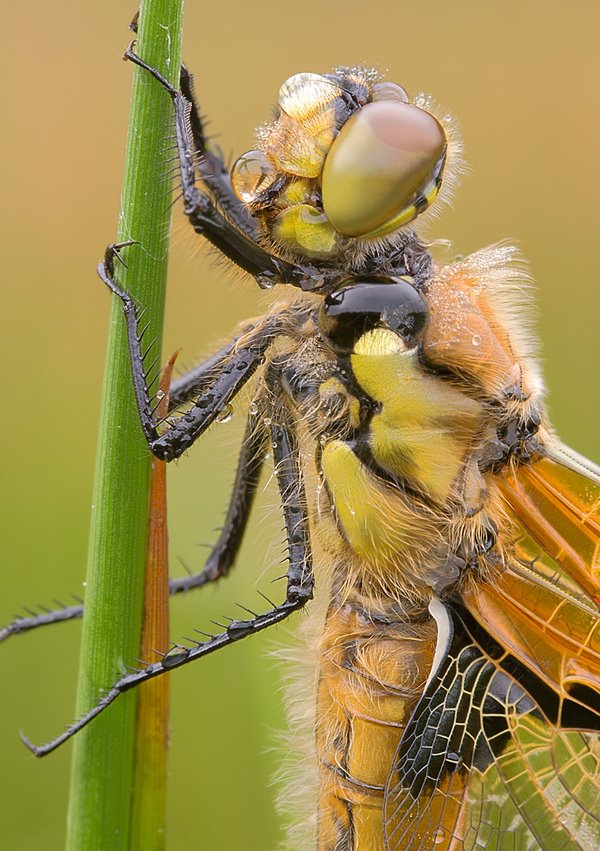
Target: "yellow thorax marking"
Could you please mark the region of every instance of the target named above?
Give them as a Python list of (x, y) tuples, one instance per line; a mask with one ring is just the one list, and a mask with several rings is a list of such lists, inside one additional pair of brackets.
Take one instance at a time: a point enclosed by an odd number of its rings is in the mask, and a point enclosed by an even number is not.
[(441, 502), (448, 498), (482, 419), (482, 410), (479, 404), (466, 396), (443, 379), (425, 373), (419, 362), (416, 348), (407, 350), (399, 336), (388, 329), (374, 329), (360, 338), (351, 357), (352, 368), (357, 381), (370, 397), (381, 404), (381, 410), (373, 415), (370, 432), (370, 449), (377, 464), (388, 472), (409, 479), (413, 484)]

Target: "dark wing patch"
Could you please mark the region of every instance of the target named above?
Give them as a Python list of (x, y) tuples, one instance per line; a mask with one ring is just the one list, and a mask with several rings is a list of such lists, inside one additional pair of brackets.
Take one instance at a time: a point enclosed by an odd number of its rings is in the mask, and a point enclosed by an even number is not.
[(558, 729), (543, 712), (531, 690), (526, 689), (517, 678), (519, 669), (493, 641), (480, 642), (480, 631), (464, 610), (454, 614), (455, 632), (450, 651), (417, 706), (402, 738), (386, 788), (384, 833), (387, 851), (416, 851), (420, 849), (513, 849), (590, 849), (600, 848), (600, 747), (597, 733)]

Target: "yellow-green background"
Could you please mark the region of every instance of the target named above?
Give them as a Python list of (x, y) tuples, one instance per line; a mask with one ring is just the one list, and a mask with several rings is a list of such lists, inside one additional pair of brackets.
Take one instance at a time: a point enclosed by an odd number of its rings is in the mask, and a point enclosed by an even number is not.
[[(452, 239), (457, 252), (467, 252), (508, 236), (518, 241), (538, 284), (539, 324), (553, 419), (562, 437), (582, 452), (600, 461), (598, 366), (598, 265), (599, 5), (596, 0), (500, 0), (496, 2), (382, 2), (204, 2), (187, 0), (184, 55), (196, 74), (199, 98), (227, 154), (248, 149), (254, 125), (267, 118), (280, 83), (292, 73), (360, 62), (377, 65), (413, 93), (423, 88), (460, 118), (471, 171), (431, 234)], [(120, 60), (134, 3), (3, 2), (2, 16), (2, 208), (2, 438), (0, 624), (21, 608), (82, 590), (108, 298), (93, 271), (105, 243), (115, 237), (131, 69)], [(269, 781), (279, 762), (273, 731), (283, 726), (277, 665), (266, 653), (275, 642), (265, 637), (229, 649), (173, 676), (171, 779), (168, 848), (269, 851), (281, 837)], [(72, 624), (14, 639), (0, 648), (0, 847), (8, 849), (59, 849), (63, 843), (70, 746), (39, 763), (17, 741), (20, 727), (37, 741), (56, 734), (73, 714), (79, 624)], [(189, 359), (258, 308), (260, 295), (250, 281), (210, 259), (200, 240), (187, 232), (176, 207), (165, 350), (181, 346)], [(204, 551), (195, 544), (215, 539), (212, 529), (220, 522), (243, 417), (238, 414), (230, 424), (218, 426), (172, 473), (170, 499), (173, 570), (179, 555), (197, 567)], [(269, 567), (282, 557), (282, 534), (272, 491), (267, 494), (235, 577), (225, 586), (174, 602), (172, 632), (174, 638), (223, 614), (234, 614), (234, 600), (257, 606), (256, 584), (269, 593)]]

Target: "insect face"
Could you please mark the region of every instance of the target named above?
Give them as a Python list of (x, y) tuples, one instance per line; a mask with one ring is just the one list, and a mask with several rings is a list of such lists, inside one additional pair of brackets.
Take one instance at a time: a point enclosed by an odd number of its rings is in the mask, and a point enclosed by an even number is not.
[(408, 95), (398, 84), (379, 82), (374, 73), (361, 69), (340, 69), (332, 75), (300, 74), (290, 78), (280, 89), (277, 117), (274, 122), (261, 128), (259, 136), (260, 147), (241, 156), (232, 170), (232, 184), (238, 196), (260, 219), (266, 238), (280, 249), (301, 256), (331, 262), (351, 250), (350, 246), (358, 240), (360, 244), (384, 237), (411, 221), (434, 201), (441, 184), (447, 153), (447, 137), (439, 121), (425, 109), (408, 102)]

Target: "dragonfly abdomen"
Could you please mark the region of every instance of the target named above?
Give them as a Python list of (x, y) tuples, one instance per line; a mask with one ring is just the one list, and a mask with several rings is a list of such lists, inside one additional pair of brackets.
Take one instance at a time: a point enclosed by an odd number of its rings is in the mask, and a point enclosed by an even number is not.
[(393, 758), (408, 719), (424, 688), (424, 672), (430, 671), (436, 640), (436, 628), (425, 613), (411, 614), (399, 610), (397, 602), (391, 599), (367, 600), (353, 591), (342, 600), (333, 598), (326, 616), (324, 631), (319, 646), (316, 739), (319, 766), (318, 851), (383, 851), (383, 809), (385, 784)]

